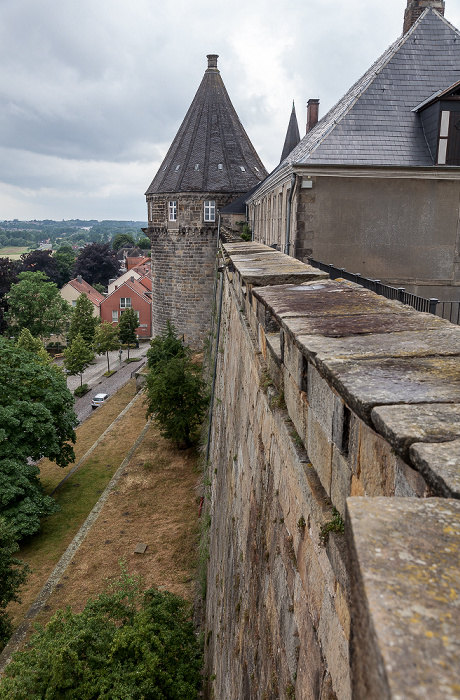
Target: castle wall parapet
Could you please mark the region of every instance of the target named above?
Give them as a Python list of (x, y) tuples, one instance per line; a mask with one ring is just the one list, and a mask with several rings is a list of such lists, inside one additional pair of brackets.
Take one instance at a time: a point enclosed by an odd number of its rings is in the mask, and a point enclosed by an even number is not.
[(460, 456), (460, 328), (434, 316), (420, 313), (349, 283), (329, 280), (325, 274), (259, 243), (224, 244), (225, 272), (223, 315), (211, 449), (211, 519), (207, 609), (207, 665), (215, 698), (304, 698), (348, 700), (460, 697), (458, 674), (460, 651)]

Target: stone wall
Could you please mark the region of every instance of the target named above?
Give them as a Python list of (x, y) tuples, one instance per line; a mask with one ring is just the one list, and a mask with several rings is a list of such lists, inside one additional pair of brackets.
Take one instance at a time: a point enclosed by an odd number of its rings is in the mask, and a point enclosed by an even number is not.
[(319, 271), (260, 244), (225, 244), (224, 297), (209, 470), (210, 494), (210, 528), (205, 650), (209, 698), (231, 700), (292, 698), (314, 700), (380, 700), (384, 698), (458, 698), (460, 567), (460, 469), (460, 329), (432, 316), (419, 313), (350, 284), (330, 280)]
[(199, 229), (184, 228), (174, 231), (164, 229), (147, 229), (152, 245), (152, 276), (153, 280), (152, 295), (153, 337), (161, 332), (165, 327), (168, 320), (174, 324), (180, 334), (184, 334), (186, 342), (194, 347), (201, 348), (208, 333), (217, 250), (217, 228), (209, 226)]

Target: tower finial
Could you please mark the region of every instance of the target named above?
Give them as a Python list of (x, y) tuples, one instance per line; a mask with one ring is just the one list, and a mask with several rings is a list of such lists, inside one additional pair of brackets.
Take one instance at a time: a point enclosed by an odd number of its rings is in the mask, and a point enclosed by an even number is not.
[(208, 64), (208, 71), (209, 69), (213, 70), (217, 70), (217, 60), (219, 56), (215, 54), (209, 54), (208, 56), (207, 54)]

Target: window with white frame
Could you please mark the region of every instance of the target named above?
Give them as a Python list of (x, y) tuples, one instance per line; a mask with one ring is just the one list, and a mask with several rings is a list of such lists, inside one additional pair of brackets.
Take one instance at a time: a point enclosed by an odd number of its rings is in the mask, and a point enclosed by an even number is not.
[(204, 201), (204, 221), (207, 222), (214, 222), (215, 220), (216, 204), (214, 200), (208, 200)]
[(112, 323), (114, 323), (118, 322), (118, 310), (113, 310), (112, 313)]
[(120, 298), (120, 309), (122, 309), (131, 308), (132, 304), (131, 303), (131, 298)]
[(169, 221), (176, 221), (177, 219), (177, 201), (169, 201), (168, 204), (169, 217)]

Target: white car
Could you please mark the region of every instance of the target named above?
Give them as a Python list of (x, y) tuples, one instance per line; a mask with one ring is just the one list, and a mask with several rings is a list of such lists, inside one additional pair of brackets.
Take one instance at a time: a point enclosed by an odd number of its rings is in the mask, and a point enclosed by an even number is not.
[(109, 398), (109, 394), (105, 393), (99, 393), (92, 398), (91, 405), (93, 410), (98, 407), (103, 403)]

